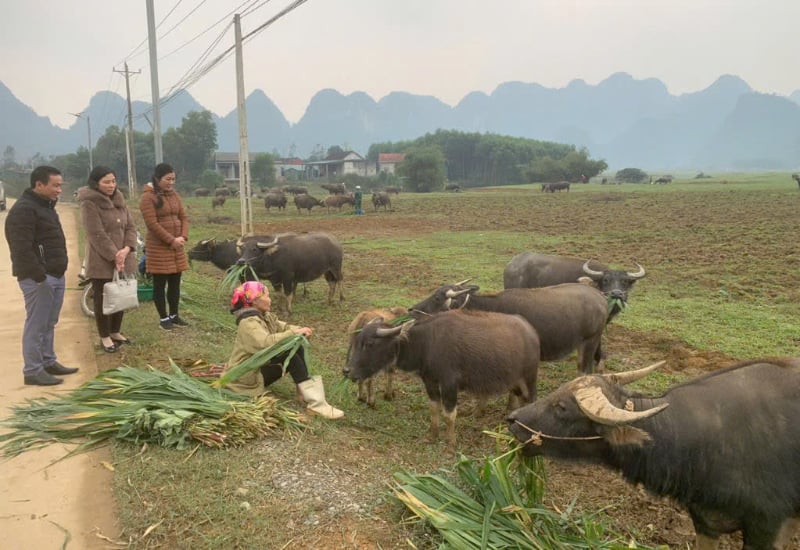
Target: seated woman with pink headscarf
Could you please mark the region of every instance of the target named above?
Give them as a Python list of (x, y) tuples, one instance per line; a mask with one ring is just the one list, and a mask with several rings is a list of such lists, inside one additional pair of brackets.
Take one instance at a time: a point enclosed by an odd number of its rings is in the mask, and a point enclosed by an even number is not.
[[(232, 353), (225, 369), (228, 370), (242, 363), (256, 353), (275, 344), (283, 339), (299, 334), (309, 338), (313, 333), (313, 329), (289, 324), (280, 320), (271, 311), (271, 301), (268, 289), (261, 282), (249, 281), (236, 288), (231, 299), (231, 312), (236, 316), (237, 332)], [(286, 369), (297, 386), (298, 392), (306, 403), (308, 411), (329, 419), (337, 419), (344, 416), (344, 412), (327, 403), (321, 376), (310, 377), (302, 348), (290, 360)], [(230, 383), (227, 387), (233, 391), (247, 395), (256, 396), (265, 392), (268, 386), (283, 376), (283, 364), (285, 357), (277, 356), (268, 363)]]

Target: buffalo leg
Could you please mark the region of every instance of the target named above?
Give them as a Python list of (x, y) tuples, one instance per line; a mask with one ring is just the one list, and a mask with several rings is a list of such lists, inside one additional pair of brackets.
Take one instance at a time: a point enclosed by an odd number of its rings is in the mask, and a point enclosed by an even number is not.
[(437, 441), (439, 436), (439, 424), (441, 407), (441, 403), (437, 400), (432, 400), (429, 402), (430, 410), (430, 426), (427, 438), (428, 442), (432, 443)]
[(695, 546), (696, 550), (716, 550), (718, 546), (719, 538), (710, 537), (705, 535), (697, 534), (696, 537), (696, 544)]
[(394, 398), (394, 391), (393, 387), (394, 371), (393, 367), (386, 370), (386, 388), (384, 394), (384, 399), (387, 401), (392, 401)]
[(448, 453), (453, 454), (455, 453), (456, 442), (455, 425), (457, 414), (457, 407), (453, 407), (449, 412), (445, 407), (443, 414), (446, 430), (445, 441), (446, 439), (446, 449)]
[(800, 518), (791, 518), (784, 521), (783, 525), (782, 525), (775, 543), (775, 547), (781, 549), (789, 550), (792, 537), (796, 534), (800, 534)]

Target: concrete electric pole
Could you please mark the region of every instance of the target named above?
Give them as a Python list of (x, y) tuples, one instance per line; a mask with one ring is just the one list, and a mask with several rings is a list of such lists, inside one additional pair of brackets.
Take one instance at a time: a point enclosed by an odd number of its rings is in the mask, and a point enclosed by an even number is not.
[(158, 80), (157, 57), (156, 34), (154, 15), (154, 4), (153, 0), (146, 0), (149, 49), (151, 85), (151, 91), (153, 115), (153, 129), (155, 160), (156, 164), (163, 162), (162, 137), (160, 130), (159, 85)]
[(127, 125), (126, 142), (128, 175), (129, 199), (134, 199), (136, 195), (136, 180), (135, 157), (134, 137), (132, 117), (132, 110), (129, 77), (130, 74), (138, 74), (142, 71), (129, 71), (127, 61), (124, 65), (124, 71), (113, 69), (113, 71), (124, 74), (126, 82), (127, 106)]
[(93, 165), (92, 142), (90, 116), (87, 111), (79, 113), (68, 113), (77, 118), (85, 118), (87, 122), (88, 138), (89, 169), (90, 174), (94, 166)]
[(243, 70), (242, 36), (239, 13), (234, 15), (235, 40), (236, 71), (237, 93), (237, 105), (239, 129), (239, 171), (241, 218), (241, 231), (243, 236), (253, 233), (253, 221), (251, 203), (251, 192), (247, 127)]

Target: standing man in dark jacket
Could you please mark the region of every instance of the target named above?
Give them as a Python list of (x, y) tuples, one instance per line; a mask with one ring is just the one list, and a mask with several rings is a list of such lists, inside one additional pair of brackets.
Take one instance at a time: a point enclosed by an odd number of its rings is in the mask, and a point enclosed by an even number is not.
[(59, 170), (49, 166), (40, 166), (31, 171), (30, 186), (9, 211), (5, 223), (5, 234), (10, 250), (13, 274), (17, 279), (24, 296), (26, 312), (22, 346), (24, 363), (23, 372), (25, 384), (46, 386), (60, 384), (64, 380), (54, 375), (65, 375), (77, 372), (78, 368), (68, 368), (58, 363), (54, 348), (54, 328), (58, 321), (64, 297), (65, 283), (64, 275), (68, 262), (65, 236), (55, 206), (62, 191), (63, 179)]

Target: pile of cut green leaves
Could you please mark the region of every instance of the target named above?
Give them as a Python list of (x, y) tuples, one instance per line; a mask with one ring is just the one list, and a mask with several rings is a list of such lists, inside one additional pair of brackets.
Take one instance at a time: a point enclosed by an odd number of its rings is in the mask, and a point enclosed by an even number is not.
[(7, 457), (58, 442), (78, 444), (67, 456), (91, 449), (112, 439), (184, 449), (199, 444), (219, 448), (239, 445), (251, 439), (263, 436), (275, 430), (299, 428), (302, 420), (298, 413), (281, 405), (277, 399), (266, 395), (253, 400), (221, 388), (215, 388), (184, 373), (178, 366), (171, 362), (172, 372), (166, 373), (151, 368), (144, 370), (125, 366), (103, 372), (80, 387), (60, 397), (30, 399), (13, 407), (11, 416), (0, 423), (8, 431), (0, 436), (0, 454)]
[(647, 548), (625, 540), (624, 536), (610, 532), (599, 519), (589, 516), (580, 516), (570, 510), (559, 513), (543, 507), (544, 468), (540, 458), (534, 459), (523, 457), (517, 452), (509, 452), (497, 458), (489, 459), (480, 467), (471, 460), (462, 458), (457, 467), (459, 480), (457, 484), (448, 480), (446, 475), (395, 473), (394, 495), (414, 514), (434, 527), (446, 542), (439, 548), (471, 549), (516, 549), (549, 550)]

